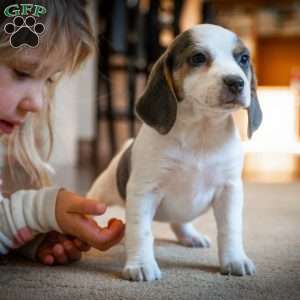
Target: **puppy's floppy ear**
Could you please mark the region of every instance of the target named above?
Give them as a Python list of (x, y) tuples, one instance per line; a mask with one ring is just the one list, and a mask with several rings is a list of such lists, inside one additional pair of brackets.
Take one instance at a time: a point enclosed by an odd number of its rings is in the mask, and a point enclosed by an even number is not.
[(251, 67), (251, 101), (249, 107), (247, 108), (248, 114), (248, 138), (251, 138), (254, 131), (257, 130), (260, 125), (262, 121), (263, 116), (262, 113), (258, 100), (256, 89), (256, 78), (254, 70), (252, 66)]
[(177, 112), (177, 102), (178, 100), (175, 93), (171, 71), (171, 63), (172, 65), (170, 54), (166, 53), (161, 56), (152, 69), (144, 92), (138, 101), (136, 107), (136, 111), (139, 117), (148, 125), (155, 129), (161, 134), (167, 134), (171, 129), (175, 123)]

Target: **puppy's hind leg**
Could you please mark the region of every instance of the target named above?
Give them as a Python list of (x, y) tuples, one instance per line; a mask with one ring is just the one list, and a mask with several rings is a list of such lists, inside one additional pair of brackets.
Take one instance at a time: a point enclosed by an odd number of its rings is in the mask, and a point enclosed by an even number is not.
[(180, 243), (185, 246), (190, 247), (209, 248), (211, 243), (208, 237), (202, 234), (196, 230), (192, 224), (193, 223), (186, 223), (182, 224), (178, 223), (173, 223), (172, 222), (171, 227), (177, 238)]

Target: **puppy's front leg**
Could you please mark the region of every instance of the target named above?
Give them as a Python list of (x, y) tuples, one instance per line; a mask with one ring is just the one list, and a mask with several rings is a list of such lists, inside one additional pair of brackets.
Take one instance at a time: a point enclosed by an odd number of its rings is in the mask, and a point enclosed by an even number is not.
[(123, 276), (127, 279), (135, 281), (149, 281), (156, 280), (161, 278), (161, 273), (154, 256), (153, 242), (154, 240), (151, 228), (152, 222), (158, 203), (158, 201), (153, 194), (149, 194), (141, 196), (138, 196), (134, 194), (129, 194), (127, 198), (126, 207), (126, 222), (125, 243), (127, 259), (123, 272)]
[(222, 190), (218, 192), (214, 200), (213, 206), (218, 230), (218, 240), (219, 256), (221, 267), (221, 273), (241, 276), (246, 275), (253, 275), (255, 272), (255, 266), (245, 253), (242, 238), (242, 219), (243, 197), (243, 188), (241, 180), (227, 184)]

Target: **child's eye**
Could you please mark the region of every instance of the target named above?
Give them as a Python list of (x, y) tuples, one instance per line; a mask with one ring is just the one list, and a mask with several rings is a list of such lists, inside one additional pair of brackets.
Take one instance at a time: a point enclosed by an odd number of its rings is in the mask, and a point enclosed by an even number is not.
[(14, 72), (17, 77), (19, 80), (23, 80), (26, 79), (31, 78), (31, 74), (17, 70), (18, 69), (14, 69)]

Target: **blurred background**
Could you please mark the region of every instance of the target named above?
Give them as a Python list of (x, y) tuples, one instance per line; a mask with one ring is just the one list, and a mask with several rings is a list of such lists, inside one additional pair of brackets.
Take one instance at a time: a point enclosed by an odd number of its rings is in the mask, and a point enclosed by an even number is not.
[(244, 175), (245, 181), (266, 182), (290, 182), (300, 178), (300, 13), (300, 0), (253, 0), (249, 1), (229, 0), (160, 0), (155, 1), (145, 0), (100, 0), (91, 2), (90, 15), (97, 36), (98, 54), (90, 60), (75, 77), (65, 79), (60, 85), (56, 95), (56, 144), (52, 161), (63, 178), (67, 169), (74, 178), (80, 179), (81, 184), (87, 184), (104, 168), (126, 139), (135, 135), (140, 125), (134, 113), (134, 103), (142, 92), (151, 67), (177, 34), (196, 24), (203, 23), (219, 24), (232, 30), (238, 34), (250, 49), (253, 58), (258, 80), (258, 94), (264, 117), (263, 124), (251, 140), (247, 140), (245, 130), (247, 120), (245, 112), (240, 112), (235, 115), (235, 121), (240, 130), (246, 153)]

